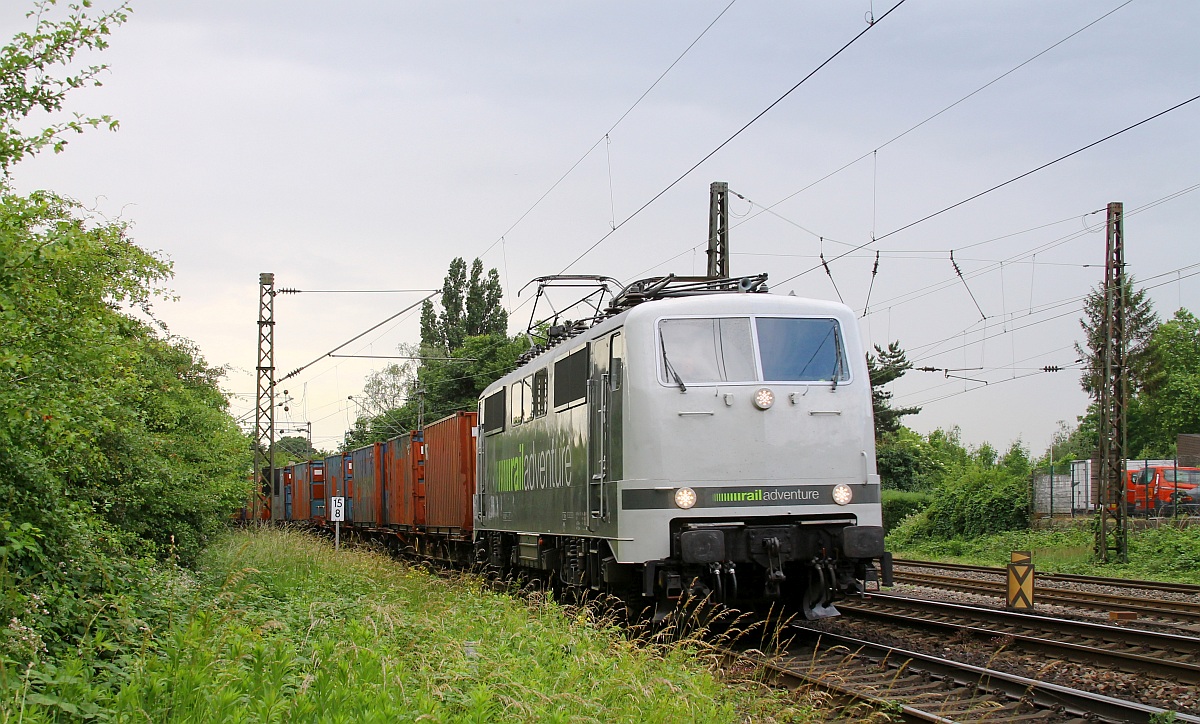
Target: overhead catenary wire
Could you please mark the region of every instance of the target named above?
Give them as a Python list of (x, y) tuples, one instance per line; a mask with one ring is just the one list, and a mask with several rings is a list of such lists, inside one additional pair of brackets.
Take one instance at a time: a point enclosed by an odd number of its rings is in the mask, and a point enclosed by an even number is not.
[(828, 277), (840, 302), (844, 303), (844, 301), (831, 272), (828, 265), (825, 261), (823, 253), (822, 251), (820, 255), (821, 262), (824, 266)]
[(276, 385), (294, 376), (323, 359), (331, 356), (336, 352), (373, 331), (422, 304), (442, 292), (438, 290), (426, 296), (417, 302), (401, 310), (346, 341), (338, 345), (326, 353), (321, 355), (310, 362), (292, 371), (272, 384)]
[[(1043, 311), (1049, 311), (1055, 307), (1073, 305), (1068, 309), (1060, 313), (1019, 326), (1014, 326), (1007, 330), (1002, 330), (989, 335), (985, 333), (980, 339), (974, 342), (964, 342), (960, 346), (948, 348), (926, 356), (934, 357), (958, 351), (970, 346), (983, 343), (990, 339), (1006, 334), (1010, 334), (1042, 324), (1078, 314), (1082, 309), (1082, 302), (1086, 294), (1056, 303)], [(1179, 275), (1183, 270), (1200, 268), (1200, 262), (1179, 269), (1161, 273), (1147, 279), (1155, 279), (1176, 274), (1176, 278), (1168, 279), (1157, 284), (1140, 286), (1144, 291), (1175, 283), (1180, 279), (1185, 279), (1200, 275), (1200, 269), (1186, 275)], [(924, 349), (938, 346), (948, 341), (951, 341), (970, 330), (963, 330), (941, 340), (910, 348), (909, 352), (919, 352)]]
[(966, 281), (960, 268), (954, 259), (953, 250), (950, 250), (949, 255), (950, 262), (954, 270), (976, 307), (982, 319), (986, 321), (988, 317), (982, 310), (977, 300)]
[[(962, 97), (893, 137), (880, 145), (772, 204), (764, 207), (760, 205), (761, 213), (767, 212), (806, 191), (864, 160), (923, 126), (1042, 56), (1083, 32), (1131, 3), (1133, 0), (1126, 1), (1013, 67)], [(734, 228), (755, 218), (756, 214), (732, 226)], [(874, 233), (874, 223), (872, 223), (872, 233)]]
[(704, 29), (655, 80), (586, 152), (577, 160), (523, 213), (494, 241), (484, 250), (480, 256), (487, 254), (497, 243), (502, 243), (505, 236), (509, 234), (531, 213), (602, 143), (607, 141), (610, 135), (624, 120), (711, 29), (738, 0), (731, 0)]
[(332, 358), (378, 359), (394, 359), (424, 361), (479, 361), (475, 358), (457, 357), (437, 357), (423, 356), (401, 355), (375, 355), (353, 354), (327, 354)]
[[(1075, 240), (1088, 236), (1089, 232), (1085, 230), (1075, 230), (1070, 233), (1042, 243), (998, 261), (990, 262), (988, 266), (965, 274), (969, 278), (974, 278), (997, 269), (1000, 263), (1010, 264), (1019, 263), (1025, 259)], [(911, 302), (947, 288), (955, 283), (951, 277), (879, 302), (878, 307), (890, 308)], [(1128, 218), (1200, 189), (1199, 183), (1124, 212), (1124, 217)], [(959, 248), (968, 248), (978, 246), (984, 242), (977, 242)], [(1014, 234), (994, 238), (989, 241), (1006, 238)], [(1055, 263), (1042, 261), (1038, 263), (1049, 265)], [(1091, 213), (1101, 213), (1106, 210), (1102, 209)], [(1052, 223), (1033, 229), (1044, 228)], [(1082, 267), (1092, 265), (1075, 264)]]
[(275, 291), (278, 294), (299, 294), (304, 293), (308, 294), (325, 293), (351, 294), (398, 293), (423, 293), (436, 292), (441, 290), (429, 289), (380, 289), (376, 290), (364, 289), (311, 289), (281, 288)]
[(880, 260), (880, 254), (878, 250), (876, 250), (874, 264), (872, 269), (870, 282), (863, 308), (862, 317), (866, 317), (869, 312), (869, 307), (870, 299), (874, 284), (878, 273)]
[(626, 224), (655, 202), (759, 120), (830, 63), (907, 1), (899, 0), (889, 10), (853, 37), (799, 81), (694, 164), (591, 245), (563, 268), (559, 273), (564, 274), (577, 263)]
[[(1200, 95), (1196, 95), (1095, 141), (991, 187), (877, 237), (861, 244), (831, 260), (835, 261), (884, 239), (911, 228), (1009, 185), (1141, 126), (1200, 99)], [(821, 267), (817, 265), (775, 284), (787, 283)]]
[[(1037, 313), (1042, 313), (1070, 305), (1068, 309), (1053, 316), (1034, 321), (989, 335), (985, 332), (979, 340), (972, 342), (963, 341), (960, 345), (935, 352), (921, 354), (922, 350), (940, 346), (946, 342), (952, 341), (964, 336), (970, 329), (965, 329), (941, 340), (909, 348), (908, 352), (922, 355), (914, 360), (935, 359), (939, 356), (961, 350), (965, 351), (967, 347), (984, 343), (988, 340), (1006, 334), (1014, 334), (1019, 331), (1050, 322), (1077, 315), (1082, 309), (1082, 301), (1087, 295), (1083, 295), (1048, 304)], [(1175, 276), (1155, 284), (1141, 285), (1141, 289), (1148, 290), (1175, 283), (1180, 280), (1200, 275), (1200, 269), (1184, 276), (1181, 272), (1200, 267), (1200, 263), (1194, 263), (1177, 269), (1159, 273), (1145, 278), (1145, 281)], [(927, 389), (896, 398), (905, 399), (931, 390)], [(1046, 352), (1014, 362), (1022, 362), (1053, 352)], [(1007, 369), (1003, 367), (983, 368), (992, 371)], [(1067, 369), (1073, 365), (1058, 365), (1058, 369)], [(993, 385), (999, 381), (992, 380)]]

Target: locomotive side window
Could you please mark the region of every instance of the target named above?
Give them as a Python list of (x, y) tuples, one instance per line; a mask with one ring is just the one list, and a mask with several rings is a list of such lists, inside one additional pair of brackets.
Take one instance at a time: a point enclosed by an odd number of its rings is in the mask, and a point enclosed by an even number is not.
[(532, 416), (536, 418), (547, 415), (548, 403), (548, 369), (540, 369), (532, 375)]
[(490, 434), (504, 430), (507, 411), (506, 404), (505, 388), (501, 387), (498, 391), (484, 399), (482, 415), (484, 434)]
[(555, 378), (553, 390), (554, 394), (553, 402), (555, 410), (585, 399), (587, 394), (587, 380), (589, 368), (588, 348), (585, 346), (579, 350), (564, 357), (555, 362), (554, 370)]
[(834, 319), (757, 317), (756, 324), (764, 381), (815, 381), (830, 380), (845, 381), (849, 379), (849, 368), (846, 363), (839, 326)]
[(683, 383), (749, 382), (757, 380), (749, 318), (743, 317), (702, 318), (668, 319), (660, 321), (661, 349), (666, 384), (671, 384), (676, 374)]
[(622, 363), (624, 356), (624, 338), (619, 331), (612, 334), (611, 338), (609, 371), (610, 377), (610, 381), (609, 385), (611, 390), (615, 391), (620, 389), (622, 385), (622, 373), (623, 375)]
[(527, 377), (512, 384), (510, 392), (511, 416), (513, 426), (532, 419), (531, 392), (532, 377)]

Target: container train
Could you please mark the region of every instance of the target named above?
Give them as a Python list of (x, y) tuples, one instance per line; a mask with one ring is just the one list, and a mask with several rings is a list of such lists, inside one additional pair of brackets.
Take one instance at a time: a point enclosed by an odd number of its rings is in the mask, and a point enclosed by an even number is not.
[(461, 412), (385, 442), (283, 469), (271, 497), (272, 518), (327, 526), (330, 496), (345, 496), (347, 528), (375, 535), (419, 554), (462, 563), (482, 563), (541, 576), (557, 589), (603, 591), (667, 608), (684, 594), (725, 600), (780, 599), (799, 604), (809, 619), (837, 614), (833, 603), (843, 595), (891, 583), (891, 557), (885, 550), (875, 458), (871, 387), (854, 314), (842, 304), (766, 293), (765, 275), (736, 279), (656, 278), (629, 285), (584, 321), (541, 323), (545, 344), (535, 345), (514, 370), (482, 391), (477, 411)]

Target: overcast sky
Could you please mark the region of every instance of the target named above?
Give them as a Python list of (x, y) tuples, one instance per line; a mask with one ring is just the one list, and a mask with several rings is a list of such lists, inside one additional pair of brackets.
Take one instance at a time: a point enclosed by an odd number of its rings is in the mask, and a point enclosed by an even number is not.
[[(1103, 279), (1105, 204), (1124, 202), (1128, 270), (1147, 286), (1160, 316), (1200, 305), (1200, 140), (1200, 100), (919, 224), (904, 227), (1200, 94), (1200, 3), (1139, 0), (974, 3), (909, 0), (886, 16), (892, 1), (453, 2), (208, 0), (200, 2), (141, 1), (105, 52), (86, 59), (111, 65), (104, 87), (72, 96), (71, 110), (117, 116), (121, 130), (73, 137), (66, 152), (26, 161), (14, 170), (17, 189), (49, 188), (132, 223), (135, 241), (174, 260), (176, 301), (157, 305), (173, 332), (196, 341), (210, 363), (228, 366), (234, 413), (252, 412), (259, 272), (273, 272), (280, 287), (358, 290), (435, 288), (455, 255), (499, 269), (517, 333), (530, 315), (517, 291), (534, 276), (569, 271), (632, 279), (667, 273), (704, 273), (709, 182), (726, 180), (733, 191), (732, 273), (769, 272), (773, 291), (843, 301), (860, 312), (868, 345), (898, 340), (915, 364), (951, 372), (911, 372), (895, 385), (896, 403), (924, 408), (906, 423), (920, 431), (959, 426), (966, 442), (1004, 447), (1018, 438), (1039, 454), (1061, 421), (1073, 422), (1088, 405), (1075, 370), (1041, 373), (1043, 365), (1074, 366), (1080, 298)], [(281, 376), (421, 298), (422, 293), (281, 295), (276, 301), (276, 363)], [(282, 423), (313, 421), (316, 446), (333, 450), (353, 418), (363, 379), (381, 360), (326, 360), (285, 384), (294, 399)], [(416, 310), (344, 351), (384, 355), (419, 338)], [(864, 30), (860, 38), (653, 203), (645, 205)], [(31, 28), (17, 0), (0, 7), (0, 36)]]

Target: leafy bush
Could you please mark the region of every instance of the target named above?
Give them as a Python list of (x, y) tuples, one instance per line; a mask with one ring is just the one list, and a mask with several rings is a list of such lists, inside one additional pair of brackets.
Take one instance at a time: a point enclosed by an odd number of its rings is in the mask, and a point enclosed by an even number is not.
[(877, 467), (883, 489), (907, 491), (927, 490), (933, 486), (943, 471), (943, 463), (936, 457), (934, 449), (922, 436), (907, 428), (902, 427), (897, 431), (885, 434), (877, 445), (876, 454)]
[(169, 337), (124, 309), (149, 313), (149, 302), (169, 276), (171, 265), (132, 243), (123, 224), (93, 219), (78, 203), (44, 191), (21, 197), (0, 186), (0, 389), (0, 582), (4, 584), (0, 617), (14, 631), (0, 636), (0, 657), (23, 663), (69, 651), (89, 636), (125, 637), (130, 603), (155, 593), (145, 587), (155, 560), (190, 562), (246, 496), (249, 444), (227, 412), (227, 401), (216, 383), (222, 371), (208, 367), (189, 343)]
[(1168, 525), (1136, 532), (1130, 539), (1130, 565), (1143, 574), (1158, 577), (1176, 578), (1181, 576), (1194, 578), (1200, 575), (1200, 527), (1178, 528)]
[(925, 509), (905, 519), (892, 529), (892, 544), (901, 547), (932, 539), (945, 540), (970, 540), (987, 534), (1027, 529), (1029, 517), (1028, 483), (1000, 466), (989, 469), (972, 469), (958, 479), (940, 486)]
[(903, 520), (927, 508), (934, 501), (934, 497), (931, 493), (922, 492), (891, 490), (882, 490), (882, 512), (885, 531), (890, 531)]

